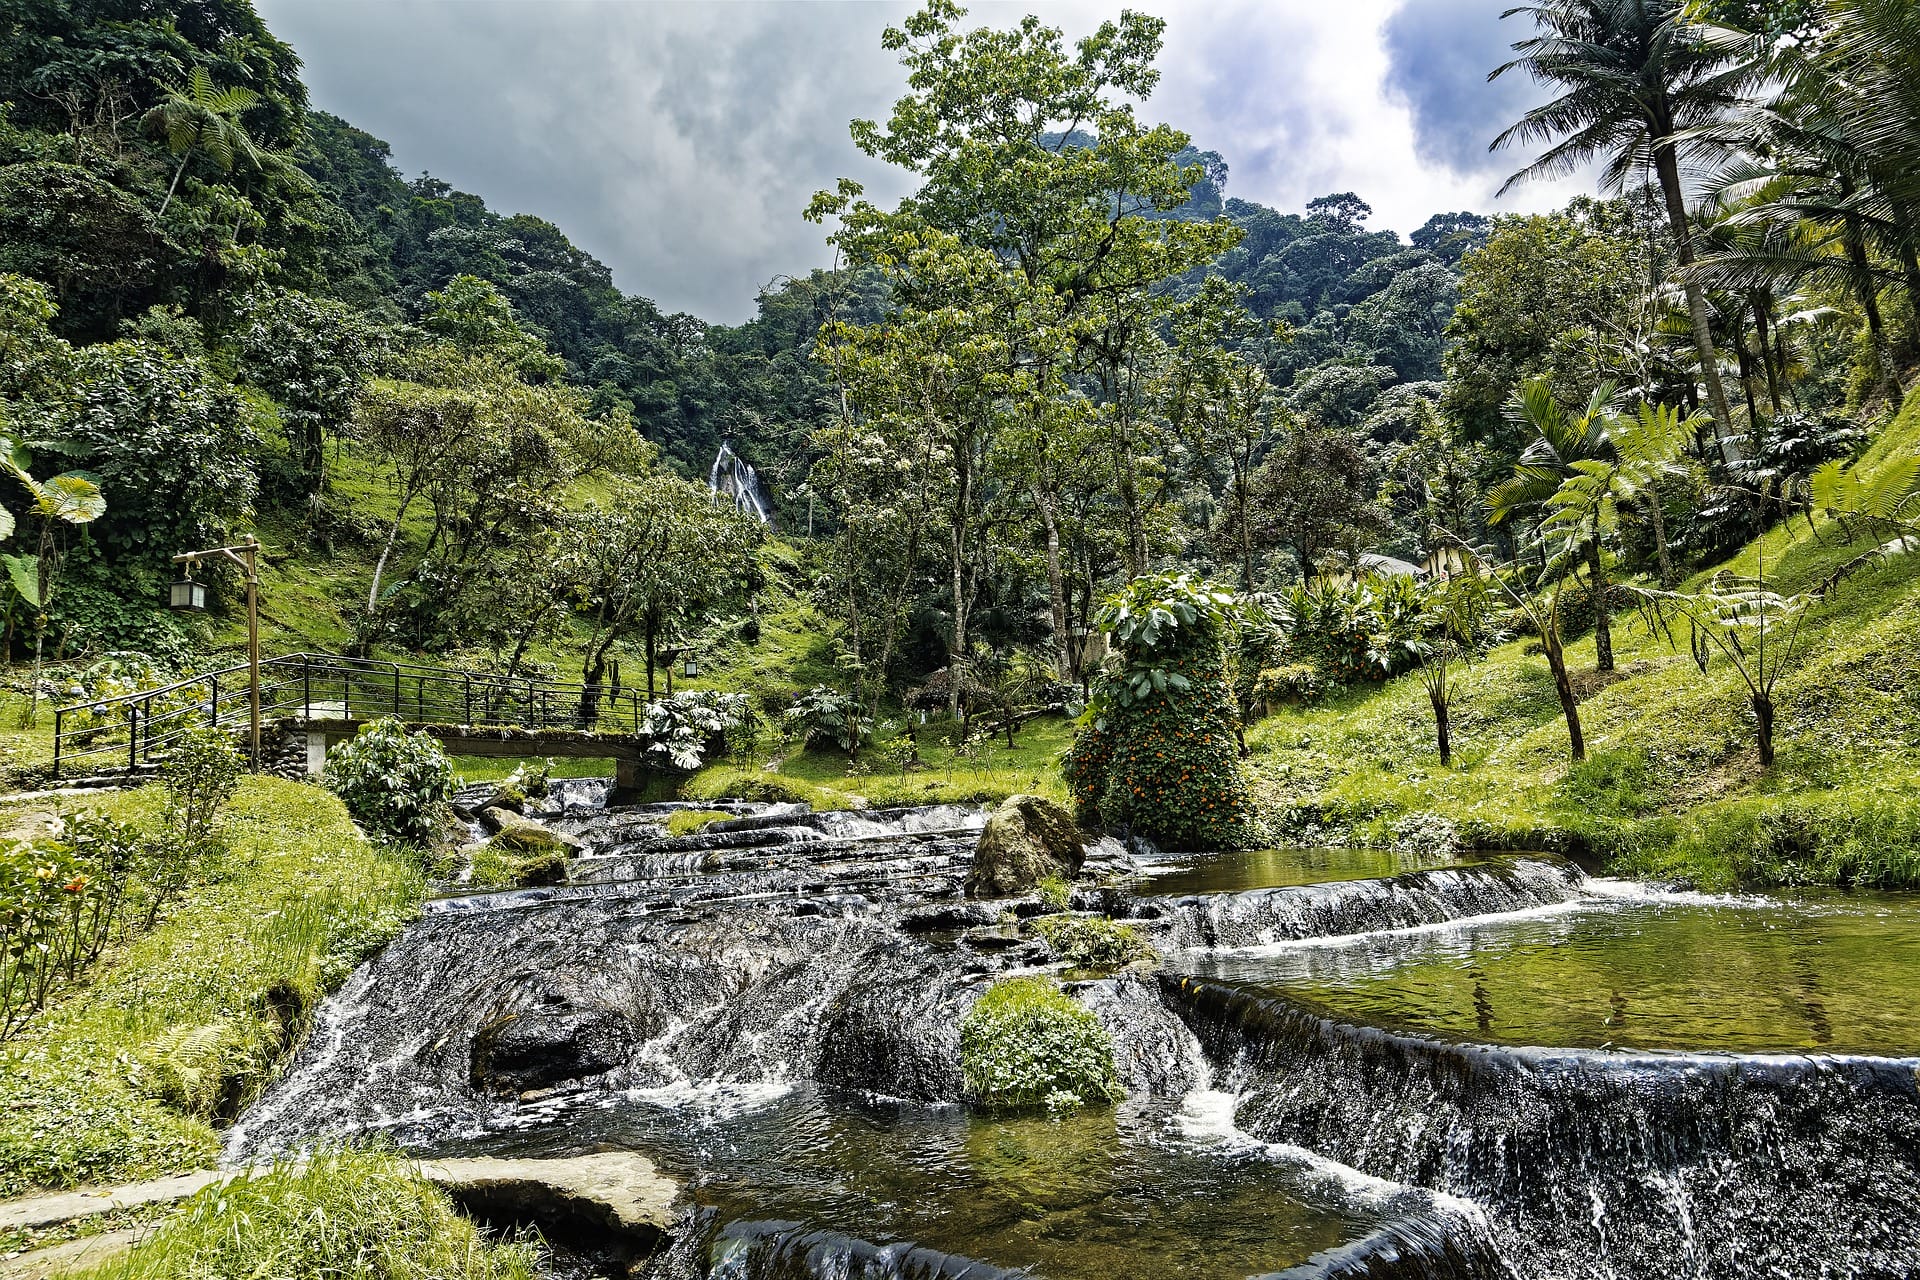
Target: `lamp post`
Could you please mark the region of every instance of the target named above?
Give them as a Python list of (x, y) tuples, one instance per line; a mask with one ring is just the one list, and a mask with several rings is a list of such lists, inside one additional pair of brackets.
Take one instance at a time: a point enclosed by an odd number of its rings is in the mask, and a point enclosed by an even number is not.
[[(690, 647), (683, 644), (669, 644), (660, 647), (655, 651), (663, 666), (666, 682), (666, 694), (670, 699), (673, 695), (673, 684), (674, 666), (683, 654), (690, 653)], [(697, 669), (689, 657), (689, 666), (694, 668), (689, 674), (697, 673)]]
[(252, 768), (259, 769), (261, 746), (260, 668), (258, 613), (258, 554), (261, 546), (252, 534), (243, 543), (180, 554), (173, 557), (173, 563), (184, 565), (183, 576), (170, 585), (168, 607), (180, 611), (204, 612), (206, 608), (206, 584), (192, 577), (194, 567), (208, 557), (224, 556), (241, 568), (245, 585), (248, 625), (250, 738)]

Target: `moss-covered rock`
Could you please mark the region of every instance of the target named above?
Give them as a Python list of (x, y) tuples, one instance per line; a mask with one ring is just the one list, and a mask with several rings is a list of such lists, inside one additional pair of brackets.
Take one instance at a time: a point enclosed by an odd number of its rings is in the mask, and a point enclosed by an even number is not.
[(1058, 1110), (1107, 1105), (1124, 1096), (1115, 1068), (1112, 1039), (1092, 1014), (1044, 978), (1015, 978), (997, 982), (974, 1004), (961, 1026), (962, 1075), (970, 1103), (992, 1111)]
[(970, 897), (1000, 897), (1031, 892), (1045, 879), (1069, 880), (1078, 873), (1086, 857), (1088, 839), (1065, 808), (1040, 796), (1012, 795), (991, 813), (980, 837), (965, 888)]

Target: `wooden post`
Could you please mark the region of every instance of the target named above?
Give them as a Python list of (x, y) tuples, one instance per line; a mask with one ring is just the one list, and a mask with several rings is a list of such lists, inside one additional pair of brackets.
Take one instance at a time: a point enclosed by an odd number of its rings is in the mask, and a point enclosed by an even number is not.
[(256, 539), (250, 534), (242, 551), (246, 572), (246, 592), (249, 640), (249, 667), (250, 735), (252, 768), (256, 773), (260, 769), (261, 746), (260, 655), (258, 615), (258, 586), (257, 554), (260, 547)]

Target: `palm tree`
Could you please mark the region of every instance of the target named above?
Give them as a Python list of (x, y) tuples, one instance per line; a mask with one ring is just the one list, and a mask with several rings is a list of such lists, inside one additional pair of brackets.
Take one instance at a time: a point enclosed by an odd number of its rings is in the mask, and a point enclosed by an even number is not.
[[(1535, 432), (1536, 438), (1521, 454), (1512, 476), (1491, 488), (1487, 498), (1489, 523), (1496, 526), (1522, 515), (1547, 516), (1550, 502), (1581, 463), (1603, 461), (1612, 450), (1607, 433), (1615, 384), (1601, 384), (1579, 410), (1570, 411), (1554, 397), (1549, 380), (1543, 376), (1525, 382), (1516, 397), (1516, 415)], [(1601, 542), (1597, 535), (1578, 548), (1586, 561), (1596, 603), (1596, 650), (1598, 671), (1612, 671), (1614, 664)]]
[[(1695, 132), (1740, 104), (1764, 71), (1748, 43), (1718, 37), (1687, 19), (1682, 0), (1544, 0), (1508, 11), (1532, 16), (1537, 34), (1512, 46), (1520, 56), (1496, 69), (1490, 79), (1518, 69), (1540, 84), (1563, 90), (1558, 97), (1530, 111), (1493, 141), (1494, 149), (1515, 142), (1550, 143), (1543, 155), (1509, 179), (1506, 188), (1529, 178), (1562, 176), (1599, 157), (1606, 160), (1602, 181), (1610, 191), (1625, 190), (1634, 174), (1650, 171), (1656, 176), (1682, 270), (1694, 263), (1692, 232), (1681, 176), (1681, 164), (1704, 146)], [(1724, 458), (1729, 450), (1732, 419), (1712, 336), (1710, 307), (1700, 283), (1683, 278), (1695, 342)]]
[(208, 70), (196, 64), (184, 85), (163, 86), (165, 98), (142, 117), (142, 126), (147, 132), (165, 137), (170, 151), (181, 158), (159, 212), (165, 214), (185, 169), (195, 154), (204, 155), (224, 172), (232, 172), (236, 164), (243, 162), (257, 170), (267, 170), (277, 158), (254, 140), (238, 117), (259, 103), (259, 95), (246, 87), (217, 88)]

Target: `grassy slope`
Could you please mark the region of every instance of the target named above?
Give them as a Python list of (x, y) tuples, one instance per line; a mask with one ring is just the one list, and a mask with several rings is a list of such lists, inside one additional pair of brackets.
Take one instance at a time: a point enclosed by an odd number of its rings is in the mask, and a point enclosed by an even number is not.
[[(1905, 799), (1920, 773), (1920, 554), (1851, 577), (1814, 609), (1807, 623), (1805, 659), (1780, 682), (1776, 767), (1765, 774), (1757, 766), (1744, 687), (1730, 667), (1717, 661), (1706, 676), (1633, 617), (1616, 620), (1615, 645), (1623, 677), (1584, 701), (1582, 713), (1591, 759), (1569, 769), (1566, 734), (1543, 657), (1528, 656), (1522, 643), (1508, 645), (1468, 672), (1455, 714), (1456, 768), (1441, 770), (1432, 743), (1431, 714), (1418, 676), (1344, 693), (1310, 709), (1281, 711), (1250, 732), (1260, 793), (1272, 808), (1383, 840), (1398, 816), (1426, 810), (1451, 816), (1479, 843), (1507, 847), (1554, 844), (1592, 847), (1624, 871), (1687, 876), (1708, 884), (1866, 881), (1920, 887), (1920, 804)], [(1774, 530), (1722, 568), (1752, 575), (1762, 557), (1785, 591), (1806, 590), (1872, 545), (1824, 522)], [(1919, 393), (1866, 458), (1866, 465), (1920, 448)], [(1592, 671), (1590, 638), (1569, 650), (1574, 667)]]
[[(34, 1188), (129, 1179), (206, 1165), (218, 1155), (216, 1123), (263, 1084), (324, 990), (343, 979), (357, 961), (392, 936), (415, 909), (423, 887), (418, 869), (362, 840), (337, 800), (316, 788), (272, 779), (248, 779), (228, 813), (229, 855), (155, 930), (108, 952), (86, 985), (55, 1003), (0, 1051), (0, 1198)], [(157, 787), (89, 800), (123, 819), (154, 823), (162, 807)], [(12, 805), (3, 812), (16, 829), (44, 818), (45, 805)]]

